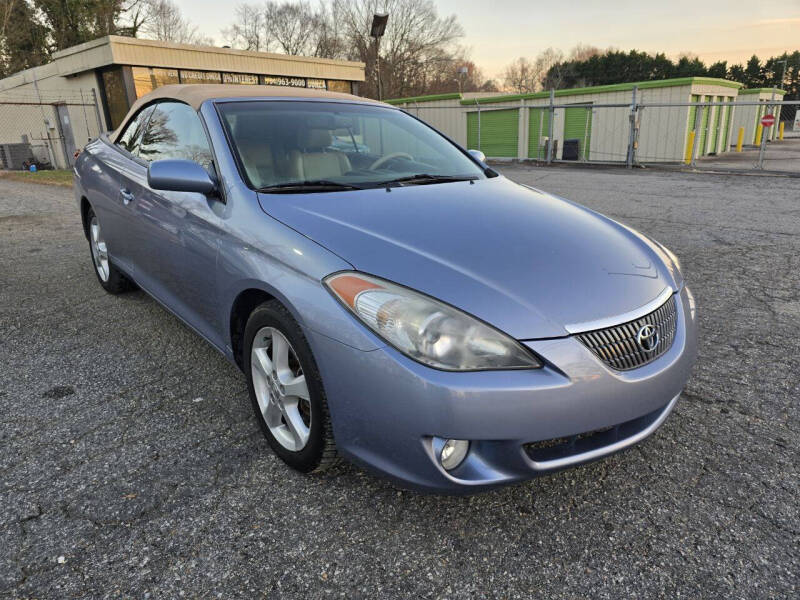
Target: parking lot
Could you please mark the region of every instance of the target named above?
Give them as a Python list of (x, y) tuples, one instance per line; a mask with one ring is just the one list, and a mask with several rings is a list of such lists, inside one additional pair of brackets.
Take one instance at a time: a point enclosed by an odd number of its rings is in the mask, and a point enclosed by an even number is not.
[(607, 460), (482, 495), (464, 498), (427, 496), (405, 491), (346, 464), (323, 476), (308, 477), (289, 471), (269, 450), (252, 417), (244, 377), (208, 345), (141, 291), (113, 298), (96, 281), (70, 189), (0, 180), (0, 594), (16, 597), (120, 597), (421, 598), (642, 597), (787, 598), (800, 594), (800, 334), (800, 179), (663, 172), (509, 166), (502, 169), (511, 178), (571, 198), (625, 222), (666, 244), (678, 255), (698, 301), (701, 334), (698, 364), (679, 405), (660, 431), (642, 445)]

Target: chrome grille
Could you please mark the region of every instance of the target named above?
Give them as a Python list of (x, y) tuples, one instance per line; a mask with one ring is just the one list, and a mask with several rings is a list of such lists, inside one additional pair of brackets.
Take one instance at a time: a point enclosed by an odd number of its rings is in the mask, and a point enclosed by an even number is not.
[[(637, 368), (649, 363), (665, 353), (671, 346), (674, 340), (676, 329), (677, 312), (674, 294), (662, 305), (651, 313), (629, 322), (606, 328), (577, 334), (576, 337), (611, 368), (622, 371)], [(646, 352), (637, 342), (637, 334), (642, 327), (649, 324), (653, 326), (658, 333), (658, 343), (652, 351)]]

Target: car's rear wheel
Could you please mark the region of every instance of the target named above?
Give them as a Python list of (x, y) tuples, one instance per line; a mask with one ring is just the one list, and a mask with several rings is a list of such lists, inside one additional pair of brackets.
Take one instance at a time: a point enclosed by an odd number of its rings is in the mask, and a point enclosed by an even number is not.
[(302, 472), (311, 472), (325, 469), (336, 462), (336, 453), (324, 389), (310, 348), (300, 327), (285, 308), (275, 300), (262, 304), (251, 314), (245, 329), (245, 357), (244, 364), (253, 408), (262, 431), (274, 452), (290, 466)]
[(99, 221), (93, 209), (89, 208), (86, 216), (87, 230), (92, 260), (96, 275), (102, 287), (111, 294), (119, 294), (134, 288), (132, 282), (123, 275), (113, 264), (109, 257), (106, 241)]

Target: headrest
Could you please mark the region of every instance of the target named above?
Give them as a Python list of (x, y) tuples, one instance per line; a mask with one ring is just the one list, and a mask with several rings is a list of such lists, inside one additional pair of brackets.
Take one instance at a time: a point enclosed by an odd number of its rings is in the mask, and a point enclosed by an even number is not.
[(332, 144), (332, 137), (329, 129), (306, 129), (301, 132), (300, 137), (300, 147), (307, 149), (319, 149), (326, 148)]
[(237, 140), (242, 141), (259, 141), (265, 139), (270, 126), (269, 122), (265, 119), (264, 115), (255, 113), (249, 114), (237, 114), (233, 132)]

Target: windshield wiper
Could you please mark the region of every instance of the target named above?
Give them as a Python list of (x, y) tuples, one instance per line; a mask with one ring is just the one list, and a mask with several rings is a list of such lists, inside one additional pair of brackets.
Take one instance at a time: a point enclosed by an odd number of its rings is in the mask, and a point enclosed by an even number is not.
[(400, 185), (421, 185), (437, 183), (468, 181), (478, 180), (478, 176), (462, 176), (440, 175), (422, 173), (380, 182), (375, 185), (387, 186), (395, 184)]
[(329, 180), (310, 180), (306, 181), (287, 182), (259, 188), (255, 191), (266, 193), (292, 193), (315, 192), (355, 190), (361, 190), (366, 189), (361, 186), (349, 183), (342, 183)]

